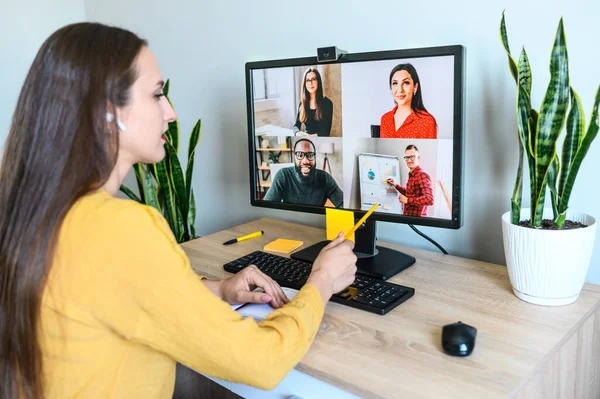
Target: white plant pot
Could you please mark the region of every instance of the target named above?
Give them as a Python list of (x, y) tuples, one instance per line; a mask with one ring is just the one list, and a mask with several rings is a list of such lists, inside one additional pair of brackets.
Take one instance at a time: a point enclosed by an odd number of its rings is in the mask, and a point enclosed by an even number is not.
[[(577, 300), (584, 283), (590, 263), (593, 249), (596, 231), (596, 220), (591, 216), (583, 213), (567, 211), (567, 220), (584, 223), (589, 227), (567, 230), (548, 230), (534, 229), (511, 224), (511, 213), (507, 212), (502, 217), (502, 225), (504, 248), (508, 272), (514, 294), (522, 300), (539, 305), (558, 306), (572, 303)], [(522, 208), (520, 221), (530, 219), (530, 208)], [(544, 219), (553, 219), (552, 209), (544, 209)]]

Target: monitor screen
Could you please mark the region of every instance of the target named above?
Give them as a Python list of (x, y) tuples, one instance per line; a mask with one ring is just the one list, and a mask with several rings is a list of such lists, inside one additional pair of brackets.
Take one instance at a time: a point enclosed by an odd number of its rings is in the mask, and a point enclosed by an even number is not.
[(376, 203), (380, 205), (372, 217), (380, 220), (458, 229), (462, 224), (462, 123), (464, 51), (462, 45), (432, 48), (348, 54), (333, 62), (319, 63), (316, 57), (246, 63), (250, 160), (251, 200), (252, 205), (324, 214), (326, 207), (365, 212)]

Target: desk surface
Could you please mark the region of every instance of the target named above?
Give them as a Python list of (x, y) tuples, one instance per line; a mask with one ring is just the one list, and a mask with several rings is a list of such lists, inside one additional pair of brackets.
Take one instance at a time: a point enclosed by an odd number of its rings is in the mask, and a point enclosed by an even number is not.
[[(542, 397), (545, 390), (565, 392), (567, 397), (600, 395), (599, 359), (600, 355), (600, 286), (586, 284), (578, 301), (571, 305), (559, 307), (542, 307), (521, 301), (513, 295), (506, 267), (392, 244), (383, 244), (415, 256), (418, 262), (389, 281), (416, 288), (415, 296), (383, 317), (329, 302), (317, 338), (296, 369), (362, 397), (459, 397), (463, 398)], [(303, 240), (306, 246), (325, 238), (324, 230), (271, 219), (260, 219), (183, 244), (195, 271), (210, 278), (225, 278), (231, 275), (223, 270), (223, 264), (258, 249), (279, 237)], [(441, 327), (460, 320), (477, 328), (476, 346), (471, 356), (464, 358), (449, 357), (441, 349)], [(221, 244), (233, 237), (264, 229), (264, 236), (225, 247)]]

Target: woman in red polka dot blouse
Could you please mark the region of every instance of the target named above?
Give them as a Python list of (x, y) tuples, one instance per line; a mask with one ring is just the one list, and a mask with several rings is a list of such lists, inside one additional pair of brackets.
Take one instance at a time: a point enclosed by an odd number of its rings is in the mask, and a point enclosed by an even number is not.
[(389, 81), (391, 91), (396, 104), (393, 110), (386, 113), (381, 117), (380, 138), (403, 138), (426, 139), (437, 139), (437, 124), (435, 118), (424, 108), (421, 92), (420, 81), (416, 69), (409, 63), (398, 65), (391, 71)]

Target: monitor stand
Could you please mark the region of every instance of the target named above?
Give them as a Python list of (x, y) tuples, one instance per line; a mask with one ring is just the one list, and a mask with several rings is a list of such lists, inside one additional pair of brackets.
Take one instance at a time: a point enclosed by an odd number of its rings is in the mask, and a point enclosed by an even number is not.
[[(388, 279), (415, 263), (416, 259), (410, 255), (386, 247), (376, 246), (376, 221), (368, 220), (355, 233), (355, 246), (354, 251), (358, 258), (357, 265), (357, 273), (360, 274), (384, 280)], [(321, 251), (330, 241), (322, 241), (290, 255), (292, 259), (313, 262)]]

